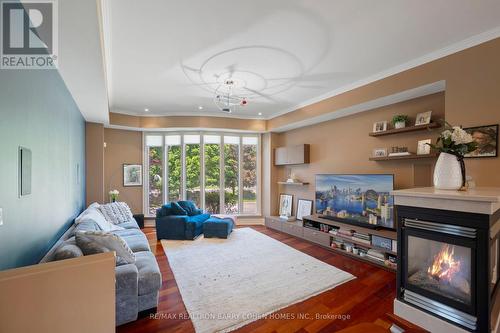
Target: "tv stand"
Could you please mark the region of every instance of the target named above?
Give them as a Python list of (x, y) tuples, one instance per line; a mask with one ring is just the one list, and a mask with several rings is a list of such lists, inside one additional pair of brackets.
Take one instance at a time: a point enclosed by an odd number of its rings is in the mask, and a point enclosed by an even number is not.
[(367, 257), (362, 257), (352, 252), (348, 252), (339, 248), (332, 248), (331, 244), (333, 240), (342, 241), (353, 244), (357, 247), (364, 249), (375, 249), (387, 255), (397, 256), (396, 252), (378, 247), (374, 245), (362, 243), (342, 235), (335, 235), (320, 230), (319, 226), (316, 230), (315, 226), (324, 225), (351, 230), (361, 233), (383, 237), (393, 240), (397, 240), (397, 232), (390, 230), (369, 228), (340, 222), (314, 215), (304, 217), (302, 221), (298, 220), (290, 222), (285, 221), (276, 216), (271, 216), (265, 217), (265, 225), (269, 228), (297, 237), (324, 247), (336, 253), (381, 267), (387, 270), (395, 272), (396, 268), (387, 266), (383, 263), (375, 261)]

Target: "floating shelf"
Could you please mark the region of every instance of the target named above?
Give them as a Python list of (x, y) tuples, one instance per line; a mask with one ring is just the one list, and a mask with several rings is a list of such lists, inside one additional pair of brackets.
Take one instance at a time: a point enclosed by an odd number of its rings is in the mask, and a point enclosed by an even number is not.
[(394, 156), (374, 157), (370, 157), (369, 160), (372, 161), (383, 161), (404, 160), (425, 159), (426, 159), (439, 157), (437, 156), (439, 155), (435, 153), (431, 153), (433, 154), (419, 155), (415, 154), (402, 156)]
[(410, 132), (426, 130), (439, 128), (442, 126), (438, 123), (432, 122), (429, 124), (425, 125), (411, 126), (399, 129), (390, 129), (385, 131), (377, 132), (373, 132), (369, 133), (369, 136), (375, 137), (382, 136), (391, 135)]
[(309, 185), (309, 183), (307, 182), (292, 182), (294, 183), (288, 182), (277, 182), (278, 184), (283, 185), (287, 185), (302, 186)]

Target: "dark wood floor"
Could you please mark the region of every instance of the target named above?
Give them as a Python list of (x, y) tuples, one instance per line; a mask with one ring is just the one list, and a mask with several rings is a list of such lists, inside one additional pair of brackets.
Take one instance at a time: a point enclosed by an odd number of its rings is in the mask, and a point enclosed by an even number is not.
[[(273, 318), (261, 319), (238, 330), (238, 332), (335, 332), (360, 323), (372, 323), (387, 317), (386, 313), (392, 313), (392, 306), (396, 287), (395, 274), (368, 264), (340, 255), (308, 242), (267, 228), (263, 226), (251, 226), (256, 230), (276, 239), (294, 248), (356, 276), (357, 278), (319, 295), (281, 310), (277, 313), (296, 317), (292, 320)], [(187, 313), (176, 283), (160, 242), (156, 240), (155, 228), (144, 229), (160, 267), (163, 278), (163, 284), (160, 294), (158, 310), (158, 319), (143, 318), (131, 323), (123, 325), (117, 328), (117, 332), (121, 333), (144, 332), (195, 332), (190, 320), (186, 319)], [(299, 314), (309, 314), (309, 318), (303, 319), (297, 319)], [(334, 315), (345, 315), (347, 320), (335, 319)]]

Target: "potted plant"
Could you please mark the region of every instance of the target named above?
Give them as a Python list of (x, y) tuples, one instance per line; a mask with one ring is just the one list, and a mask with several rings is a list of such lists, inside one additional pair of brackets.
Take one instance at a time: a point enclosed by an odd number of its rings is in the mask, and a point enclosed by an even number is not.
[(405, 127), (407, 122), (409, 119), (410, 118), (406, 115), (399, 114), (401, 115), (397, 115), (393, 116), (392, 121), (393, 126), (397, 129), (403, 128)]
[(434, 149), (441, 152), (435, 167), (433, 180), (435, 188), (447, 190), (466, 190), (466, 172), (464, 160), (464, 155), (472, 152), (477, 149), (477, 144), (473, 139), (471, 135), (458, 126), (452, 126), (445, 122), (445, 129), (440, 135), (435, 144), (428, 144)]

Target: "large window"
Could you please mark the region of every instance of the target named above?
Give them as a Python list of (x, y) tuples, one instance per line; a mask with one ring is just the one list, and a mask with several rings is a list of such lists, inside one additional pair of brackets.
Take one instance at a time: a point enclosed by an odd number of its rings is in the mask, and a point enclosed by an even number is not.
[(221, 213), (247, 215), (260, 215), (259, 198), (259, 135), (243, 135), (219, 133), (191, 133), (145, 134), (145, 149), (148, 177), (146, 184), (145, 211), (150, 216), (155, 215), (157, 209), (165, 202), (181, 200), (192, 200), (201, 208), (211, 213)]

